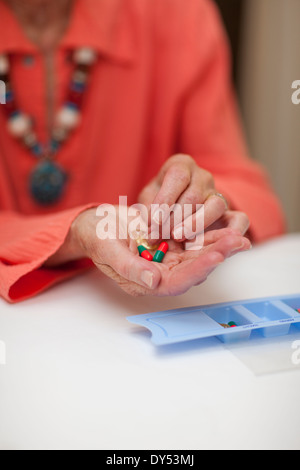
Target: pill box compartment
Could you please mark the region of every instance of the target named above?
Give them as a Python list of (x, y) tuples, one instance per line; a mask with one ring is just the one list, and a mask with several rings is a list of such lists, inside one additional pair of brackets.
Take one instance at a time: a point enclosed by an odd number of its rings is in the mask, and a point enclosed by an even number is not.
[(291, 308), (280, 301), (266, 301), (262, 302), (253, 302), (248, 304), (244, 304), (244, 307), (253, 313), (257, 318), (257, 323), (266, 323), (266, 326), (261, 329), (261, 331), (264, 337), (270, 337), (283, 336), (288, 334), (293, 320), (294, 314)]
[(251, 312), (249, 312), (241, 306), (232, 307), (228, 306), (229, 307), (211, 308), (204, 310), (207, 315), (213, 320), (220, 325), (223, 324), (228, 324), (233, 321), (236, 325), (236, 328), (227, 329), (222, 327), (223, 329), (223, 334), (216, 337), (224, 343), (228, 343), (245, 340), (248, 340), (251, 334), (251, 330), (250, 326), (255, 318), (252, 316)]
[(169, 311), (168, 314), (156, 315), (146, 320), (149, 328), (156, 337), (156, 344), (161, 344), (161, 340), (165, 343), (180, 342), (183, 338), (194, 339), (202, 337), (213, 336), (219, 332), (217, 331), (222, 331), (222, 327), (212, 319), (203, 311), (199, 309), (193, 309), (195, 310), (181, 312), (179, 311)]
[(300, 329), (300, 312), (297, 311), (300, 310), (300, 297), (298, 296), (295, 297), (282, 299), (282, 303), (283, 303), (293, 310), (293, 314), (294, 314), (296, 319), (299, 319), (299, 322), (294, 324), (296, 325), (295, 326)]

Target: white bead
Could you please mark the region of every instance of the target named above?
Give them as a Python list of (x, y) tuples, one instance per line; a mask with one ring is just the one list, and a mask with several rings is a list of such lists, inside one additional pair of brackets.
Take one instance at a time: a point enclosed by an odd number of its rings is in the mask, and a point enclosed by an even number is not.
[(0, 75), (6, 75), (8, 73), (9, 69), (9, 63), (8, 59), (6, 55), (0, 54)]
[(88, 48), (82, 48), (77, 50), (74, 54), (74, 58), (75, 62), (81, 65), (91, 65), (95, 63), (97, 56), (96, 52), (92, 49)]
[(58, 113), (57, 118), (57, 126), (61, 127), (68, 130), (71, 130), (75, 128), (79, 125), (80, 121), (80, 113), (75, 109), (66, 106)]
[(14, 137), (18, 138), (22, 138), (31, 131), (32, 127), (32, 123), (30, 117), (24, 114), (17, 114), (19, 115), (13, 117), (8, 120), (8, 127), (9, 131)]

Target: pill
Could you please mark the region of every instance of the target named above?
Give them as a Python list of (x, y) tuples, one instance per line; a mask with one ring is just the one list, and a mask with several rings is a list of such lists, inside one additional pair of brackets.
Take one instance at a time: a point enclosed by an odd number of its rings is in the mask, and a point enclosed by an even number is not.
[(229, 327), (237, 327), (237, 324), (236, 326), (235, 322), (232, 321), (228, 323)]
[(148, 250), (157, 250), (159, 246), (158, 244), (154, 245), (149, 244), (147, 240), (143, 239), (136, 239), (138, 246), (142, 246)]
[(300, 309), (295, 310), (299, 313), (300, 313)]
[(148, 261), (153, 261), (153, 257), (148, 251), (145, 247), (140, 245), (141, 246), (138, 246), (139, 255), (143, 258)]
[(153, 261), (158, 263), (162, 263), (163, 260), (169, 248), (169, 246), (167, 242), (162, 242), (159, 247), (154, 256)]
[(219, 325), (226, 329), (230, 328), (231, 327), (227, 324), (221, 324)]
[(158, 250), (163, 252), (165, 254), (168, 252), (169, 248), (169, 246), (167, 242), (162, 242), (159, 247)]

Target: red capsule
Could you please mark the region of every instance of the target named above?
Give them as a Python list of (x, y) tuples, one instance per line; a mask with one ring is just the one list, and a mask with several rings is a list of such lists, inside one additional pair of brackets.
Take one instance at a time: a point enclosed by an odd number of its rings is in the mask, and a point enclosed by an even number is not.
[(167, 242), (162, 242), (159, 247), (158, 250), (159, 251), (163, 252), (165, 254), (168, 252), (169, 248), (169, 246)]
[(140, 256), (146, 260), (149, 261), (153, 261), (153, 256), (146, 250), (142, 252)]

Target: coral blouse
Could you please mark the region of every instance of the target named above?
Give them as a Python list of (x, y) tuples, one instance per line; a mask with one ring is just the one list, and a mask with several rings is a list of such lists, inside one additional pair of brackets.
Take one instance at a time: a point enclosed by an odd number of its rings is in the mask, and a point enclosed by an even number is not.
[[(88, 46), (98, 50), (99, 60), (93, 72), (89, 89), (85, 98), (81, 125), (58, 154), (57, 161), (72, 176), (61, 201), (48, 209), (38, 206), (32, 198), (28, 189), (28, 177), (36, 163), (35, 158), (8, 133), (5, 115), (0, 104), (0, 296), (11, 302), (21, 301), (85, 269), (89, 263), (83, 260), (52, 269), (43, 266), (46, 260), (60, 248), (64, 241), (71, 223), (82, 210), (102, 202), (117, 204), (120, 196), (128, 196), (128, 204), (135, 203), (139, 192), (157, 173), (165, 160), (176, 153), (191, 154), (199, 165), (214, 174), (217, 189), (226, 195), (235, 209), (245, 211), (250, 216), (252, 237), (257, 243), (284, 232), (284, 218), (279, 203), (270, 186), (264, 170), (248, 157), (231, 84), (231, 66), (228, 43), (217, 9), (211, 0), (75, 0), (70, 26), (55, 53), (55, 105), (58, 110), (64, 101), (72, 70), (68, 56), (77, 47)], [(24, 35), (18, 22), (5, 4), (0, 2), (1, 31), (0, 36), (0, 53), (10, 54), (12, 80), (19, 107), (34, 118), (40, 140), (47, 139), (46, 105), (46, 75), (42, 54)]]

